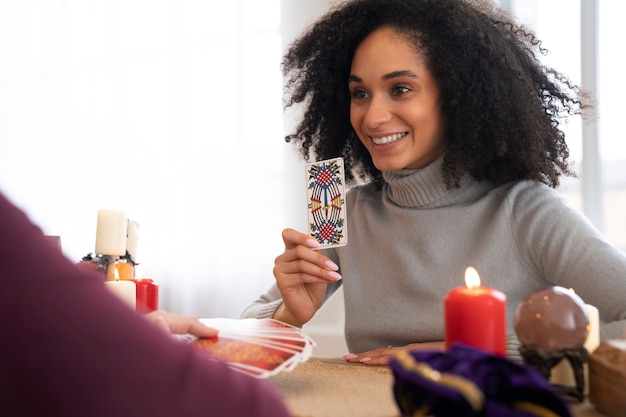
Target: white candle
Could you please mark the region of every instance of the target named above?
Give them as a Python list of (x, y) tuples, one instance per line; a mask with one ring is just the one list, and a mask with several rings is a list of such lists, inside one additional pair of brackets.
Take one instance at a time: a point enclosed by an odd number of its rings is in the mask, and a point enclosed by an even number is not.
[(594, 306), (586, 303), (585, 307), (589, 318), (588, 335), (584, 345), (590, 356), (596, 349), (600, 343), (600, 328), (599, 313), (598, 309)]
[(96, 254), (113, 256), (124, 256), (126, 252), (127, 218), (126, 213), (120, 211), (110, 210), (100, 210), (98, 212), (95, 250)]
[(132, 261), (137, 263), (137, 247), (139, 226), (138, 222), (134, 221), (128, 221), (127, 234), (126, 245), (126, 249), (129, 253)]
[(129, 305), (132, 309), (136, 309), (136, 285), (133, 281), (129, 280), (123, 280), (115, 279), (117, 280), (105, 281), (105, 286), (113, 293)]

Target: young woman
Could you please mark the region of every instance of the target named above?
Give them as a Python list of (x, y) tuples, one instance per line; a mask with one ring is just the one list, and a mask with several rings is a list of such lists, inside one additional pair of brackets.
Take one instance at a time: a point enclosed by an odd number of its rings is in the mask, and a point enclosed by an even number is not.
[(347, 180), (355, 185), (346, 194), (349, 241), (346, 247), (319, 251), (310, 235), (289, 229), (282, 232), (286, 250), (276, 258), (274, 270), (276, 285), (243, 312), (246, 317), (272, 317), (301, 327), (342, 284), (344, 289), (346, 342), (351, 352), (346, 360), (383, 365), (399, 348), (440, 346), (444, 336), (443, 297), (453, 288), (463, 284), (464, 271), (469, 265), (477, 268), (485, 286), (494, 287), (506, 294), (510, 354), (517, 353), (513, 322), (516, 306), (529, 292), (552, 284), (574, 289), (585, 301), (600, 308), (602, 339), (626, 335), (626, 256), (610, 244), (554, 190), (563, 175), (573, 175), (561, 122), (569, 115), (581, 115), (586, 108), (581, 91), (564, 76), (538, 61), (542, 46), (532, 33), (492, 5), (460, 0), (352, 0), (330, 11), (294, 42), (284, 58), (284, 70), (290, 95), (287, 105), (303, 103), (306, 109), (295, 133), (287, 138), (299, 148), (304, 159), (344, 157)]

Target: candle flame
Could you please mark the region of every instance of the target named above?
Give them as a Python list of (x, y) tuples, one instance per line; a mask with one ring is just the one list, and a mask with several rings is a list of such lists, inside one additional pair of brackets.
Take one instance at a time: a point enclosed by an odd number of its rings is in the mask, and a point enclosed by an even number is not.
[(466, 269), (465, 274), (465, 282), (467, 287), (471, 289), (473, 288), (477, 288), (481, 286), (481, 281), (478, 273), (475, 268), (474, 268), (470, 266)]
[(120, 276), (119, 271), (117, 267), (118, 266), (114, 266), (114, 277), (115, 281), (119, 281), (120, 280)]

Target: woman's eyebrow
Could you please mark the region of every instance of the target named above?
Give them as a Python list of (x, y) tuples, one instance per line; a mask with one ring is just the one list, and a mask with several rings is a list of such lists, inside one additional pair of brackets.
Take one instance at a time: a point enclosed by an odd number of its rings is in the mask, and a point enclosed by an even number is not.
[(394, 71), (390, 73), (383, 76), (382, 79), (384, 80), (388, 80), (399, 77), (403, 77), (418, 78), (416, 74), (414, 72), (407, 70), (397, 70), (399, 71)]
[[(399, 77), (403, 77), (418, 78), (416, 74), (409, 70), (397, 70), (399, 71), (394, 71), (388, 74), (385, 74), (382, 78), (382, 80), (388, 80)], [(349, 82), (354, 82), (361, 83), (363, 80), (356, 75), (352, 74), (349, 77)]]

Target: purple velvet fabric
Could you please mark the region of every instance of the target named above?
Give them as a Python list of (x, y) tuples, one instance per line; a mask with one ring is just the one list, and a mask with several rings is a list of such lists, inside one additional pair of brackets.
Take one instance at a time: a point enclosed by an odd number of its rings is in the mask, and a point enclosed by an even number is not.
[[(394, 376), (394, 393), (399, 407), (405, 416), (412, 415), (418, 410), (426, 410), (428, 415), (438, 416), (525, 417), (555, 415), (565, 417), (571, 417), (571, 413), (565, 401), (543, 376), (529, 366), (518, 364), (499, 356), (461, 344), (455, 344), (447, 352), (433, 351), (410, 351), (404, 359), (399, 356), (391, 359), (391, 365)], [(471, 381), (479, 394), (482, 392), (482, 401), (476, 401), (474, 407), (461, 391), (468, 392), (466, 381)], [(456, 377), (460, 377), (463, 382), (459, 384)]]

